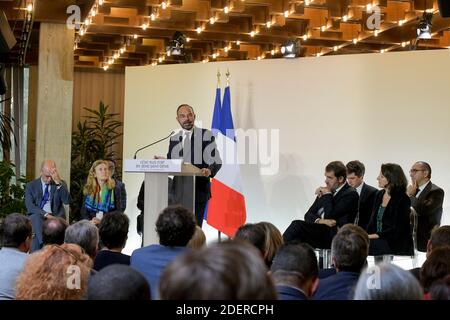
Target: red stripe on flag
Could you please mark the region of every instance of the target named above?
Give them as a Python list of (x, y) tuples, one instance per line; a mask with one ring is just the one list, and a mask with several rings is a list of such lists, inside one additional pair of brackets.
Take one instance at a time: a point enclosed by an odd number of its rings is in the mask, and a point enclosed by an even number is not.
[(238, 228), (245, 223), (246, 219), (245, 199), (243, 195), (217, 180), (213, 178), (211, 185), (211, 190), (212, 196), (208, 203), (207, 222), (210, 225), (230, 237), (233, 237)]

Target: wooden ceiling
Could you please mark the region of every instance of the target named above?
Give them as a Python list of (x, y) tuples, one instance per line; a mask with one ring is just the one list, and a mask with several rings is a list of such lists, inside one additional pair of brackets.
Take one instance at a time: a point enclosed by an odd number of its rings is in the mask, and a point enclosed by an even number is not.
[[(399, 51), (411, 49), (411, 42), (417, 38), (417, 26), (425, 10), (433, 12), (432, 39), (419, 41), (416, 50), (448, 48), (450, 44), (450, 20), (440, 17), (436, 0), (168, 0), (71, 0), (35, 0), (34, 29), (29, 44), (26, 63), (37, 63), (39, 24), (43, 22), (65, 22), (69, 15), (65, 11), (70, 4), (80, 5), (83, 21), (90, 20), (77, 32), (74, 56), (76, 66), (99, 68), (108, 65), (110, 69), (123, 70), (124, 66), (137, 65), (275, 58), (281, 58), (280, 46), (292, 39), (301, 42), (300, 56), (305, 57), (311, 56)], [(20, 39), (20, 26), (23, 18), (16, 8), (26, 5), (27, 0), (9, 1), (2, 0), (0, 6), (7, 14), (11, 26), (19, 26), (14, 32)], [(188, 40), (184, 43), (185, 56), (168, 55), (166, 48), (176, 31), (182, 32)], [(378, 31), (368, 28), (366, 22), (372, 15), (375, 6), (381, 10), (381, 25)]]

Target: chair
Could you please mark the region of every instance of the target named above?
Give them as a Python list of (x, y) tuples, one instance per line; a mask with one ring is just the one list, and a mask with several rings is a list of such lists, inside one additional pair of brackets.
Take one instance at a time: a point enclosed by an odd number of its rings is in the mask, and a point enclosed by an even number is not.
[(319, 267), (321, 269), (327, 269), (332, 267), (331, 250), (332, 249), (315, 249), (315, 253), (318, 261)]

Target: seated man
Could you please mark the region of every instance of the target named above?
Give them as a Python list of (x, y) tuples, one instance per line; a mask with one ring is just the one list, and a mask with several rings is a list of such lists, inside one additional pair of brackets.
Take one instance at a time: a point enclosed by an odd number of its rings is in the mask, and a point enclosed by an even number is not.
[(431, 182), (431, 166), (425, 162), (420, 161), (415, 163), (410, 170), (410, 175), (412, 183), (407, 189), (407, 193), (410, 198), (412, 207), (416, 210), (418, 216), (417, 233), (417, 249), (420, 251), (425, 252), (427, 248), (427, 243), (430, 238), (431, 232), (434, 227), (440, 225), (443, 210), (444, 190)]
[(275, 284), (279, 300), (305, 300), (311, 297), (316, 290), (319, 283), (317, 258), (312, 248), (306, 244), (288, 244), (281, 247), (275, 257), (271, 267), (271, 274)]
[(333, 264), (337, 272), (336, 274), (320, 280), (319, 286), (313, 298), (316, 300), (351, 300), (353, 297), (354, 290), (362, 269), (367, 265), (366, 260), (368, 255), (369, 245), (369, 238), (367, 233), (360, 227), (350, 224), (348, 224), (341, 228), (333, 239), (331, 251)]
[(42, 232), (42, 228), (43, 222), (47, 219), (51, 219), (55, 217), (65, 217), (65, 210), (63, 204), (70, 204), (70, 195), (66, 184), (61, 178), (57, 170), (55, 162), (52, 160), (46, 160), (42, 162), (41, 169), (41, 176), (31, 182), (27, 183), (25, 193), (25, 202), (28, 214), (32, 222), (33, 230), (35, 236), (33, 240), (31, 252), (33, 252), (40, 249), (43, 245)]
[(142, 273), (147, 280), (150, 286), (152, 299), (157, 298), (157, 291), (159, 280), (162, 270), (180, 254), (187, 250), (186, 246), (194, 234), (196, 225), (193, 213), (186, 209), (180, 206), (169, 206), (161, 212), (156, 222), (156, 228), (159, 238), (159, 244), (153, 244), (133, 251), (130, 262), (130, 266), (136, 270)]
[(335, 161), (328, 164), (325, 169), (325, 178), (326, 187), (319, 187), (316, 191), (316, 199), (305, 215), (305, 221), (298, 220), (294, 220), (284, 233), (283, 237), (286, 243), (290, 241), (298, 241), (307, 243), (316, 248), (330, 248), (332, 239), (337, 232), (337, 228), (349, 223), (353, 223), (356, 217), (358, 209), (358, 193), (346, 183), (346, 167), (341, 161)]
[(3, 247), (0, 251), (0, 300), (11, 300), (15, 299), (15, 285), (17, 277), (23, 269), (25, 262), (28, 257), (28, 252), (31, 248), (32, 236), (32, 228), (30, 219), (23, 215), (19, 214), (10, 214), (4, 219), (1, 227), (2, 231), (2, 238)]

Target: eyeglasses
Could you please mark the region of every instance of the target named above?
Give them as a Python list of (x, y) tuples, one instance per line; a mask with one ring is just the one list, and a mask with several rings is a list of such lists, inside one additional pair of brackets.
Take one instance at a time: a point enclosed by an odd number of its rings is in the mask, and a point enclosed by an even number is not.
[(420, 171), (424, 171), (426, 170), (416, 169), (412, 169), (408, 172), (413, 173), (415, 173)]

